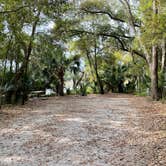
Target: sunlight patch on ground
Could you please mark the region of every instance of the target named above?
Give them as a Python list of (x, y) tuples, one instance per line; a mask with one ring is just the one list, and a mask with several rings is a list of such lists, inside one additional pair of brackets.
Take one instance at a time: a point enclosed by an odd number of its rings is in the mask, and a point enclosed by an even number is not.
[(66, 118), (65, 121), (70, 121), (79, 122), (81, 123), (88, 122), (82, 118)]
[(61, 138), (58, 142), (59, 143), (67, 143), (72, 141), (68, 138), (64, 137), (65, 138)]
[(17, 130), (10, 128), (5, 128), (0, 130), (0, 134), (13, 133)]
[(64, 117), (68, 115), (66, 114), (57, 114), (54, 116), (59, 117)]
[(22, 130), (32, 130), (33, 126), (31, 125), (26, 125), (22, 127)]
[(0, 157), (0, 164), (14, 164), (16, 162), (23, 160), (27, 159), (26, 158), (18, 156), (11, 156), (9, 157)]

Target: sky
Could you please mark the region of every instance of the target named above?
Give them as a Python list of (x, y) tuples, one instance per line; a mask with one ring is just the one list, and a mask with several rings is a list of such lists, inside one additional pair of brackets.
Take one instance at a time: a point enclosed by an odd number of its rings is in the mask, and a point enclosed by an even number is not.
[(53, 21), (49, 21), (48, 23), (40, 26), (38, 26), (37, 31), (38, 32), (46, 32), (52, 29), (53, 29), (53, 28), (55, 24)]

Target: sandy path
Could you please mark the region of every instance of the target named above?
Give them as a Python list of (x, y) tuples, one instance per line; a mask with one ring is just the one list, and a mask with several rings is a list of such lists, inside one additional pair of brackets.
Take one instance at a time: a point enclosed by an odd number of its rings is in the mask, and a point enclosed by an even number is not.
[(91, 95), (87, 97), (75, 97), (53, 98), (46, 100), (38, 101), (35, 106), (34, 103), (28, 103), (26, 107), (30, 107), (33, 108), (12, 119), (8, 125), (7, 123), (0, 127), (0, 166), (83, 166), (166, 166), (166, 113), (159, 110), (153, 110), (151, 105), (142, 98), (131, 97), (125, 95), (115, 96), (106, 95), (102, 96), (98, 95)]

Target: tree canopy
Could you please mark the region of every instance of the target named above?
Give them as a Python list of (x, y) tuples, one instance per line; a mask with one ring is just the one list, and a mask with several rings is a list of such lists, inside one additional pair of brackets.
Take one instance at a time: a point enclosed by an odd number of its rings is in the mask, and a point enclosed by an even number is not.
[(15, 103), (20, 102), (24, 103), (31, 91), (38, 91), (50, 88), (54, 90), (57, 95), (72, 94), (78, 94), (85, 95), (88, 93), (100, 93), (102, 94), (110, 92), (131, 93), (146, 95), (150, 94), (154, 100), (165, 97), (166, 75), (166, 2), (165, 0), (98, 0), (54, 0), (50, 1), (46, 0), (35, 1), (29, 0), (20, 0), (16, 1), (12, 0), (0, 0), (0, 39), (1, 43), (0, 62), (0, 83), (1, 103)]

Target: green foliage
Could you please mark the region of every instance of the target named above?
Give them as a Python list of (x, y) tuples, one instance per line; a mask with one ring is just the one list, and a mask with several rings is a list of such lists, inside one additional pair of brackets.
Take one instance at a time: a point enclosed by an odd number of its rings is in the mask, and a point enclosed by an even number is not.
[(81, 8), (83, 9), (87, 8), (85, 9), (94, 10), (96, 9), (101, 10), (105, 7), (106, 7), (107, 2), (106, 4), (106, 2), (108, 1), (104, 0), (103, 1), (97, 0), (88, 0), (86, 1), (81, 4)]
[(154, 44), (158, 44), (161, 43), (161, 39), (165, 38), (166, 36), (166, 26), (165, 22), (166, 14), (166, 2), (161, 0), (162, 1), (157, 1), (156, 7), (158, 10), (158, 14), (156, 15), (153, 10), (153, 0), (141, 0), (140, 5), (140, 7), (142, 22), (143, 25), (141, 29), (142, 38), (146, 45), (150, 46)]
[[(53, 88), (57, 93), (62, 95), (67, 81), (71, 84), (71, 87), (66, 87), (66, 94), (73, 94), (77, 93), (83, 95), (90, 93), (109, 92), (109, 91), (118, 92), (135, 92), (142, 95), (146, 94), (147, 88), (150, 88), (150, 65), (152, 58), (152, 46), (155, 45), (158, 47), (158, 64), (160, 67), (161, 61), (161, 43), (166, 37), (166, 26), (165, 22), (166, 14), (166, 0), (157, 0), (156, 7), (158, 13), (156, 14), (153, 9), (153, 0), (139, 0), (141, 2), (129, 3), (129, 9), (125, 1), (107, 0), (87, 0), (75, 3), (61, 0), (55, 1), (48, 1), (44, 0), (38, 1), (26, 0), (28, 1), (1, 0), (0, 23), (0, 63), (0, 80), (1, 94), (6, 93), (8, 98), (17, 100), (17, 96), (23, 96), (28, 94), (32, 90), (43, 90), (46, 88)], [(165, 83), (164, 72), (159, 70), (159, 88), (162, 94)], [(51, 29), (45, 29), (51, 21), (55, 26)], [(146, 57), (147, 52), (150, 56), (149, 63)], [(131, 26), (132, 23), (135, 27), (135, 32)]]

